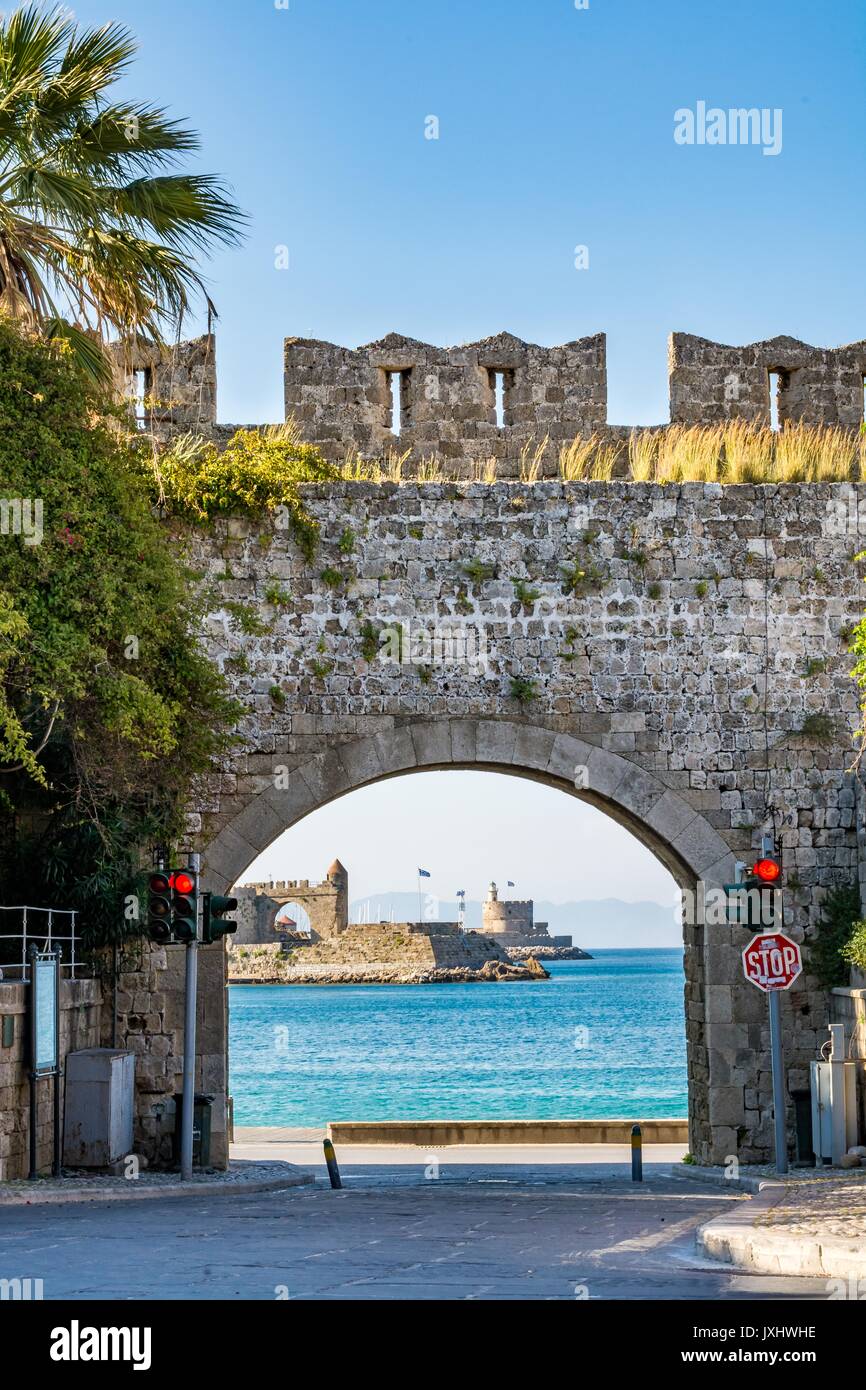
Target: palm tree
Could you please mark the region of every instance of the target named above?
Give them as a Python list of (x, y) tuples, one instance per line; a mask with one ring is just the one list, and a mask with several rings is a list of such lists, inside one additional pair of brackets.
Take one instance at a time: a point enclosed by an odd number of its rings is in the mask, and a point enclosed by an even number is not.
[(108, 381), (111, 365), (102, 345), (115, 338), (137, 337), (160, 343), (167, 329), (177, 328), (192, 299), (202, 293), (210, 312), (214, 308), (193, 263), (196, 255), (216, 244), (238, 244), (245, 219), (216, 177), (173, 172), (179, 157), (199, 148), (197, 134), (154, 106), (112, 99), (107, 93), (128, 66), (138, 47), (128, 31), (115, 23), (82, 31), (67, 14), (28, 5), (0, 20), (0, 310), (51, 339), (65, 340), (89, 376)]

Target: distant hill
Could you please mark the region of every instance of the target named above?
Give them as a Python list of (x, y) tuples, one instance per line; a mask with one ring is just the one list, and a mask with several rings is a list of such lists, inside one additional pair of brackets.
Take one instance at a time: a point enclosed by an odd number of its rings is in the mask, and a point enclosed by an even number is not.
[[(535, 902), (535, 919), (548, 922), (552, 935), (571, 935), (574, 944), (589, 950), (596, 948), (628, 948), (678, 946), (682, 944), (682, 933), (676, 922), (673, 905), (665, 906), (649, 901), (632, 903), (613, 898), (600, 900), (584, 900), (561, 903)], [(362, 911), (365, 918), (369, 906), (370, 920), (387, 920), (392, 916), (397, 922), (418, 920), (418, 894), (387, 892), (352, 901), (349, 920), (356, 921)], [(440, 899), (434, 917), (443, 921), (457, 921), (457, 902)], [(466, 925), (472, 929), (481, 926), (481, 902), (466, 899)]]

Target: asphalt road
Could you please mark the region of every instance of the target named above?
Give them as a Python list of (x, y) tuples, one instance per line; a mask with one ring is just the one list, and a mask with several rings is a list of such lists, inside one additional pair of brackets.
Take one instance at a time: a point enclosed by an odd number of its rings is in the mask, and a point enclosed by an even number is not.
[(45, 1300), (178, 1298), (244, 1300), (361, 1299), (365, 1300), (446, 1299), (545, 1300), (602, 1299), (826, 1299), (826, 1281), (739, 1274), (704, 1257), (695, 1248), (695, 1228), (743, 1196), (650, 1169), (645, 1184), (633, 1186), (625, 1169), (599, 1165), (545, 1167), (452, 1165), (439, 1172), (371, 1163), (344, 1166), (345, 1189), (333, 1192), (320, 1178), (315, 1187), (250, 1195), (5, 1208), (0, 1223), (0, 1277), (42, 1278)]

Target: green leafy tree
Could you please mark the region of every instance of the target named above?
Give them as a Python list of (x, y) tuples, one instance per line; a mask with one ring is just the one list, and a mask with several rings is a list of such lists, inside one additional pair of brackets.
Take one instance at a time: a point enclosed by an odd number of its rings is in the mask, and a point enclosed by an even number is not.
[[(230, 737), (235, 714), (217, 670), (197, 644), (203, 609), (182, 560), (182, 537), (156, 518), (146, 446), (120, 429), (106, 395), (77, 369), (69, 349), (59, 351), (0, 317), (0, 492), (6, 523), (0, 532), (0, 901), (77, 907), (98, 893), (84, 924), (95, 943), (124, 933), (118, 902), (125, 877), (136, 868), (141, 847), (174, 840), (183, 828), (192, 779), (206, 771)], [(30, 529), (16, 531), (9, 500), (29, 508)]]
[(115, 335), (159, 341), (167, 327), (175, 327), (198, 292), (212, 309), (193, 259), (215, 244), (237, 242), (244, 218), (215, 176), (177, 173), (176, 161), (199, 147), (196, 134), (155, 106), (113, 97), (110, 89), (126, 71), (137, 49), (129, 31), (113, 22), (98, 29), (82, 29), (63, 9), (47, 12), (31, 4), (0, 18), (0, 311), (52, 339), (66, 339), (86, 372), (108, 381), (111, 366), (102, 342)]

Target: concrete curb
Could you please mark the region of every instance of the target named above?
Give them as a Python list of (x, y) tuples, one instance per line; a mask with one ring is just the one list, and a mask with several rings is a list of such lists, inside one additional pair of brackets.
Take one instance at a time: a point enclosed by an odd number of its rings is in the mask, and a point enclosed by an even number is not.
[(274, 1174), (275, 1163), (269, 1162), (259, 1166), (268, 1170), (267, 1175), (234, 1171), (229, 1170), (224, 1177), (194, 1178), (186, 1184), (179, 1181), (149, 1182), (146, 1176), (135, 1181), (122, 1178), (87, 1180), (87, 1185), (73, 1186), (77, 1179), (71, 1179), (65, 1188), (62, 1180), (39, 1180), (33, 1184), (23, 1181), (0, 1185), (0, 1207), (25, 1206), (87, 1202), (135, 1201), (151, 1199), (241, 1195), (315, 1184), (315, 1174), (288, 1164), (284, 1165), (286, 1172)]
[(670, 1173), (672, 1177), (681, 1177), (687, 1180), (723, 1187), (728, 1190), (736, 1190), (756, 1194), (768, 1187), (777, 1187), (785, 1191), (784, 1180), (764, 1175), (753, 1175), (743, 1174), (737, 1178), (726, 1177), (723, 1167), (705, 1167), (694, 1165), (671, 1165)]
[(856, 1237), (848, 1240), (841, 1237), (789, 1233), (782, 1229), (774, 1230), (769, 1221), (772, 1212), (788, 1191), (783, 1183), (766, 1183), (751, 1200), (701, 1226), (696, 1233), (697, 1244), (707, 1255), (740, 1269), (762, 1274), (836, 1278), (847, 1280), (866, 1278), (866, 1249)]
[(672, 1119), (625, 1120), (621, 1119), (595, 1120), (423, 1121), (355, 1122), (347, 1121), (328, 1124), (328, 1135), (335, 1144), (366, 1145), (411, 1145), (428, 1148), (471, 1145), (570, 1144), (629, 1144), (633, 1123), (640, 1123), (644, 1144), (688, 1144), (687, 1121)]

